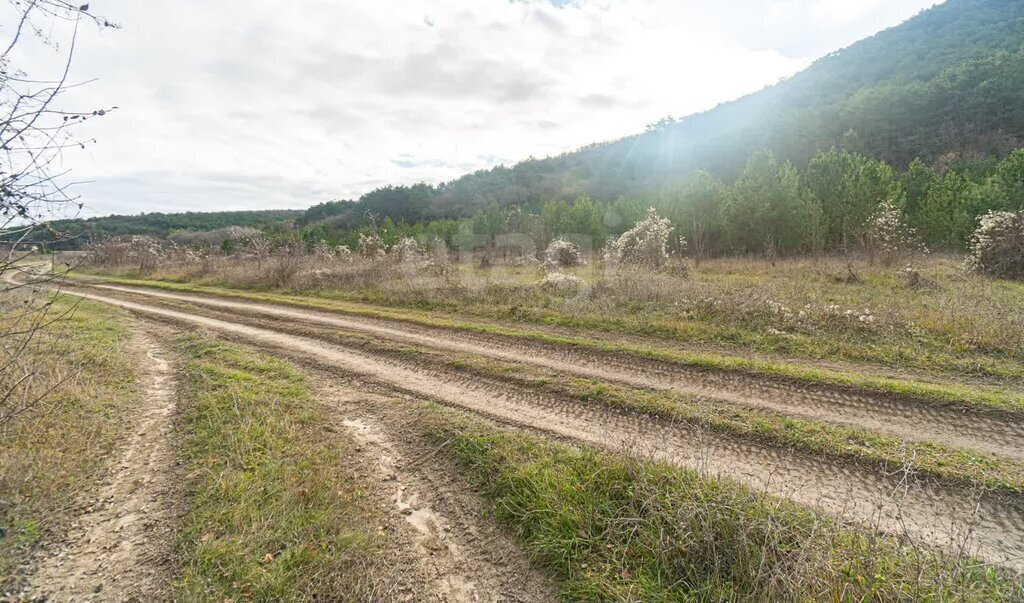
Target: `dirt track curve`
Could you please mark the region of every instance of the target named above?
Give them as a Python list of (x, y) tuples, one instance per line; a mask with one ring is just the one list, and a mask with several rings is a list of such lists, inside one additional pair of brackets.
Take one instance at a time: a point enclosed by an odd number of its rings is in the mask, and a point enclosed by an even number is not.
[[(533, 392), (525, 392), (500, 380), (480, 378), (344, 348), (313, 339), (246, 325), (243, 316), (227, 320), (203, 315), (195, 308), (185, 311), (119, 298), (125, 291), (109, 289), (109, 294), (81, 290), (78, 294), (142, 314), (178, 323), (196, 325), (329, 368), (363, 376), (390, 387), (499, 420), (581, 442), (611, 448), (625, 448), (635, 454), (699, 469), (711, 475), (726, 475), (758, 489), (788, 497), (840, 517), (909, 536), (912, 540), (955, 549), (965, 547), (989, 561), (1024, 570), (1024, 505), (1020, 498), (981, 492), (973, 493), (911, 477), (904, 484), (899, 475), (886, 475), (869, 468), (826, 458), (816, 458), (750, 442), (706, 434), (698, 429)], [(515, 347), (484, 348), (476, 340), (463, 343), (437, 335), (443, 345), (497, 350), (504, 357), (562, 368), (563, 361), (548, 356), (549, 350), (528, 348), (513, 358)], [(581, 357), (573, 372), (592, 366)], [(408, 337), (422, 338), (426, 335), (411, 328)], [(306, 312), (295, 311), (299, 320), (310, 319)], [(233, 310), (251, 310), (243, 304)]]
[(240, 315), (285, 318), (289, 321), (340, 328), (393, 341), (529, 364), (565, 373), (617, 382), (633, 386), (673, 391), (823, 422), (858, 427), (912, 441), (934, 441), (1024, 461), (1024, 422), (933, 405), (923, 404), (805, 384), (790, 383), (734, 373), (702, 370), (648, 359), (634, 358), (460, 330), (425, 327), (402, 322), (337, 314), (264, 303), (220, 299), (209, 296), (177, 293), (134, 287), (94, 285), (97, 289), (178, 301), (231, 311)]

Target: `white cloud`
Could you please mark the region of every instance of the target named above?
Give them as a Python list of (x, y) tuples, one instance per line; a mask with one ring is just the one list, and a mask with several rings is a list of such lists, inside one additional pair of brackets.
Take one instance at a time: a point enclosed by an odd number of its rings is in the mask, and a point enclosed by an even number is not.
[(585, 144), (634, 133), (666, 114), (683, 116), (758, 89), (796, 71), (820, 55), (904, 19), (931, 2), (916, 0), (747, 0), (713, 3), (692, 0), (462, 1), (293, 0), (139, 2), (135, 0), (95, 0), (91, 9), (123, 24), (121, 31), (84, 32), (73, 74), (80, 78), (100, 78), (69, 98), (82, 106), (120, 105), (119, 111), (86, 126), (99, 143), (67, 158), (76, 178), (94, 181), (79, 190), (93, 212), (300, 207), (333, 198), (352, 198), (384, 183), (438, 182), (475, 169), (566, 151)]

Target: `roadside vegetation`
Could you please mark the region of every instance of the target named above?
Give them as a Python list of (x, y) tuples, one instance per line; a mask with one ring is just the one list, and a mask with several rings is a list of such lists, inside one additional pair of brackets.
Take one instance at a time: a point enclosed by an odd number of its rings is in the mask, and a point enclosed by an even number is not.
[[(239, 298), (534, 340), (555, 345), (568, 345), (709, 369), (742, 372), (880, 392), (949, 404), (975, 404), (1015, 413), (1024, 409), (1024, 322), (1018, 307), (1024, 300), (1024, 285), (959, 275), (945, 262), (936, 261), (933, 275), (946, 274), (945, 291), (909, 292), (885, 273), (877, 273), (868, 288), (831, 281), (828, 261), (820, 265), (796, 260), (769, 274), (760, 262), (722, 259), (702, 264), (702, 274), (687, 280), (658, 273), (636, 271), (620, 287), (595, 287), (566, 296), (529, 284), (536, 273), (522, 268), (482, 270), (464, 265), (461, 269), (473, 286), (451, 289), (430, 282), (431, 276), (385, 277), (347, 289), (324, 283), (323, 288), (300, 291), (218, 286), (219, 277), (198, 277), (192, 282), (161, 281), (105, 277), (109, 282), (154, 287), (178, 292), (211, 293)], [(879, 309), (869, 316), (896, 316), (888, 328), (833, 309), (834, 316), (803, 319), (803, 326), (785, 326), (790, 319), (778, 316), (763, 300), (770, 297), (792, 300), (778, 307), (803, 306), (798, 300), (821, 299), (834, 307), (875, 305)], [(984, 333), (1001, 342), (988, 351), (968, 344)], [(706, 312), (682, 307), (684, 301), (702, 293)], [(644, 301), (644, 294), (659, 286), (664, 290)], [(628, 278), (598, 275), (594, 280)], [(933, 324), (932, 334), (920, 325)]]
[(433, 406), (423, 414), (429, 435), (475, 478), (498, 521), (516, 533), (530, 552), (561, 580), (566, 600), (758, 600), (1009, 600), (1020, 595), (1020, 585), (970, 558), (964, 550), (936, 551), (915, 548), (896, 540), (853, 530), (798, 506), (745, 489), (727, 480), (706, 478), (694, 472), (615, 455), (550, 443), (529, 435), (504, 431)]
[(449, 366), (475, 374), (494, 376), (521, 386), (564, 396), (584, 402), (595, 403), (670, 420), (677, 420), (724, 435), (758, 441), (773, 446), (797, 450), (810, 455), (825, 455), (871, 465), (880, 465), (891, 471), (908, 469), (916, 473), (1017, 494), (1024, 493), (1024, 464), (1010, 459), (933, 442), (912, 442), (864, 429), (833, 425), (811, 420), (789, 417), (777, 413), (740, 408), (733, 405), (686, 395), (638, 389), (593, 379), (583, 379), (546, 373), (520, 364), (502, 363), (464, 356), (448, 360)]
[(345, 467), (343, 460), (352, 453), (353, 444), (337, 434), (314, 401), (302, 376), (289, 364), (244, 347), (192, 336), (180, 341), (189, 358), (188, 375), (192, 393), (185, 414), (183, 455), (187, 472), (186, 496), (189, 506), (177, 543), (181, 566), (176, 592), (181, 600), (371, 600), (377, 592), (382, 572), (374, 572), (378, 549), (375, 539), (373, 513), (365, 499), (366, 488)]
[[(60, 537), (71, 519), (89, 502), (79, 499), (82, 493), (94, 490), (104, 474), (127, 425), (124, 419), (137, 402), (136, 363), (126, 349), (129, 337), (123, 314), (102, 304), (66, 298), (39, 300), (24, 291), (5, 292), (0, 304), (5, 343), (12, 343), (28, 324), (39, 327), (25, 347), (0, 346), (0, 364), (8, 369), (2, 373), (2, 391), (9, 392), (2, 410), (11, 410), (0, 424), (0, 592), (15, 592), (34, 546), (47, 537)], [(24, 319), (27, 311), (33, 318)]]
[(469, 354), (454, 354), (316, 327), (297, 326), (286, 331), (304, 334), (381, 354), (513, 384), (523, 390), (532, 390), (569, 399), (647, 415), (655, 419), (678, 421), (725, 436), (760, 442), (766, 445), (795, 450), (813, 456), (823, 455), (892, 471), (909, 471), (919, 475), (956, 482), (968, 487), (980, 486), (1013, 496), (1024, 492), (1024, 463), (987, 453), (969, 450), (937, 442), (914, 442), (864, 429), (786, 416), (772, 411), (751, 409), (696, 396), (638, 388), (600, 380), (575, 377), (520, 363), (504, 362)]

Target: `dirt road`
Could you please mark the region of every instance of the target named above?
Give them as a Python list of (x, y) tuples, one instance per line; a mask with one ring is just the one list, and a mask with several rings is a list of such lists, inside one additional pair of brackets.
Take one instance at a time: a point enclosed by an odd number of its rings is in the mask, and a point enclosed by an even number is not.
[(231, 311), (239, 316), (266, 317), (343, 329), (384, 339), (456, 352), (471, 353), (496, 359), (530, 364), (568, 374), (611, 381), (633, 386), (673, 391), (823, 422), (858, 427), (912, 441), (930, 441), (1024, 460), (1024, 422), (925, 403), (915, 403), (883, 396), (781, 381), (721, 371), (711, 371), (651, 360), (591, 351), (463, 330), (432, 328), (406, 323), (269, 304), (114, 285), (93, 285), (95, 289), (167, 300), (185, 301), (191, 304)]
[[(864, 467), (708, 434), (687, 425), (679, 425), (533, 392), (525, 392), (500, 380), (480, 378), (344, 348), (313, 339), (248, 325), (244, 313), (253, 309), (232, 306), (232, 319), (204, 317), (200, 304), (185, 310), (162, 307), (156, 303), (126, 299), (125, 291), (110, 289), (103, 292), (81, 291), (86, 297), (119, 306), (140, 314), (182, 324), (194, 325), (349, 374), (355, 374), (397, 389), (496, 419), (584, 443), (617, 449), (702, 470), (711, 475), (726, 475), (752, 486), (882, 530), (906, 534), (915, 541), (957, 550), (965, 548), (991, 561), (1024, 570), (1024, 505), (1019, 498), (980, 492), (974, 493), (897, 474), (889, 475)], [(555, 363), (548, 349), (486, 347), (470, 339), (461, 343), (453, 335), (442, 341), (445, 346), (464, 346), (506, 354), (526, 354), (534, 361)], [(395, 333), (394, 337), (428, 337), (410, 328), (407, 334)], [(305, 320), (309, 317), (301, 310), (299, 316), (277, 315), (292, 320)], [(569, 361), (559, 360), (554, 369)], [(582, 368), (589, 365), (579, 358)]]
[(174, 372), (166, 353), (151, 335), (137, 330), (132, 351), (141, 357), (140, 373), (144, 386), (141, 407), (126, 420), (132, 421), (132, 432), (93, 505), (77, 520), (66, 540), (47, 550), (31, 580), (33, 595), (55, 601), (132, 601), (168, 599), (172, 571), (171, 548), (176, 528), (175, 509), (179, 496), (175, 473), (176, 448), (173, 433), (173, 416), (178, 398)]

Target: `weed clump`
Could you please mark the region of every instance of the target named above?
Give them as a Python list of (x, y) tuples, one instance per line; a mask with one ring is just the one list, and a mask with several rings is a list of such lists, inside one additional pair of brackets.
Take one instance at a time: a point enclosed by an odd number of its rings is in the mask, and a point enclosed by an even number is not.
[(578, 276), (557, 272), (550, 272), (538, 284), (541, 289), (551, 293), (561, 294), (577, 292), (586, 285), (586, 281)]

